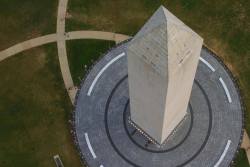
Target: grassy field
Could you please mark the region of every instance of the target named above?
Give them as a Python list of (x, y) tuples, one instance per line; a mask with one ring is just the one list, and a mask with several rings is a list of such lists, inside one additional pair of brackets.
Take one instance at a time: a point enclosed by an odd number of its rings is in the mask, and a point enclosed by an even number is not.
[(235, 162), (236, 166), (237, 167), (249, 167), (249, 166), (247, 158), (245, 151), (241, 149), (239, 152), (239, 154)]
[(65, 166), (80, 167), (80, 160), (71, 137), (68, 120), (72, 109), (71, 103), (65, 90), (61, 75), (57, 55), (56, 44), (51, 44), (42, 47), (36, 48), (15, 56), (0, 63), (0, 74), (1, 78), (0, 87), (0, 159), (0, 167), (56, 167), (52, 155), (59, 154)]
[(58, 0), (23, 0), (25, 1), (19, 0), (0, 0), (0, 50), (4, 49), (22, 41), (50, 33), (55, 33), (56, 29), (56, 22), (57, 8)]
[(67, 20), (66, 30), (71, 30), (88, 29), (109, 31), (113, 32), (117, 32), (132, 35), (136, 33), (146, 20), (153, 12), (158, 6), (159, 2), (155, 1), (147, 0), (107, 0), (103, 1), (99, 0), (70, 0), (68, 9), (69, 13), (72, 17)]
[(73, 80), (75, 85), (79, 85), (81, 80), (84, 76), (88, 69), (90, 68), (94, 61), (95, 61), (105, 52), (110, 48), (115, 45), (115, 42), (111, 41), (93, 40), (76, 40), (72, 41), (67, 41), (67, 48), (69, 64), (72, 75)]

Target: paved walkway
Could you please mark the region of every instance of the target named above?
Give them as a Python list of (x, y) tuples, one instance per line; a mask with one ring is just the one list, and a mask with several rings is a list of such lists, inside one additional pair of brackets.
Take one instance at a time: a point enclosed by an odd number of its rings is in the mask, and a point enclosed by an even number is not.
[(112, 32), (94, 31), (74, 31), (72, 32), (66, 33), (66, 40), (81, 39), (94, 39), (105, 40), (116, 41), (114, 42), (119, 43), (131, 37), (126, 35), (121, 34), (117, 34)]
[(54, 42), (58, 39), (56, 39), (56, 34), (51, 34), (47, 35), (40, 37), (25, 41), (17, 44), (13, 46), (2, 51), (0, 51), (0, 62), (9, 57), (21, 52), (32, 48), (35, 47), (49, 43)]
[[(12, 56), (29, 49), (57, 41), (57, 34), (49, 34), (44, 36), (43, 36), (32, 39), (19, 43), (4, 50), (0, 51), (0, 62)], [(118, 43), (127, 39), (131, 37), (122, 34), (118, 34), (110, 32), (94, 31), (86, 31), (82, 30), (84, 31), (74, 31), (66, 33), (65, 41), (66, 40), (85, 39), (94, 39), (107, 40), (114, 41), (117, 43)]]
[(246, 131), (247, 130), (244, 130), (244, 133), (243, 140), (241, 145), (241, 149), (242, 147), (246, 152), (246, 154), (248, 159), (249, 165), (250, 163), (250, 140), (248, 135)]
[(71, 75), (68, 62), (67, 55), (65, 37), (65, 19), (67, 10), (67, 6), (68, 0), (60, 0), (59, 3), (58, 7), (57, 24), (57, 44), (59, 61), (62, 75), (64, 81), (65, 87), (68, 93), (72, 103), (74, 103), (75, 97), (77, 90), (77, 89), (74, 85)]

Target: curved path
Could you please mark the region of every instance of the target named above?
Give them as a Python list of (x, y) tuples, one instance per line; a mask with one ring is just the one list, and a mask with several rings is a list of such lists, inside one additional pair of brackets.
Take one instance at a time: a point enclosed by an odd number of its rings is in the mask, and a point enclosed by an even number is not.
[(51, 34), (47, 35), (44, 36), (40, 37), (39, 37), (22, 42), (8, 48), (0, 52), (0, 62), (16, 54), (32, 48), (40, 46), (45, 44), (50, 43), (57, 41), (57, 37), (56, 34)]
[[(50, 34), (39, 37), (22, 42), (12, 46), (4, 50), (0, 51), (0, 62), (12, 56), (29, 49), (40, 46), (46, 44), (55, 42), (59, 39), (57, 39), (57, 35), (56, 33), (54, 34)], [(130, 38), (131, 37), (126, 35), (113, 33), (112, 32), (94, 31), (87, 31), (83, 30), (81, 31), (75, 31), (67, 32), (66, 35), (65, 40), (85, 39), (94, 39), (105, 40), (114, 41), (117, 43), (121, 42)]]
[(68, 0), (60, 0), (59, 3), (58, 7), (57, 24), (57, 45), (59, 62), (65, 87), (68, 93), (72, 103), (74, 103), (75, 96), (77, 91), (77, 88), (74, 86), (73, 79), (72, 79), (69, 67), (67, 56), (66, 46), (65, 37), (65, 19), (67, 10), (67, 6)]
[[(82, 39), (95, 39), (110, 40), (114, 41), (118, 43), (127, 39), (130, 38), (129, 36), (110, 32), (92, 31), (76, 31), (65, 33), (65, 17), (67, 8), (67, 4), (68, 0), (60, 0), (59, 3), (58, 8), (57, 31), (58, 32), (54, 34), (50, 34), (22, 42), (15, 45), (0, 52), (0, 62), (16, 54), (29, 49), (46, 44), (54, 42), (57, 42), (58, 48), (58, 53), (60, 64), (60, 66), (65, 85), (66, 89), (67, 89), (72, 103), (74, 103), (74, 100), (76, 91), (72, 81), (72, 78), (70, 74), (67, 58), (66, 51), (65, 40)], [(250, 163), (250, 141), (248, 136), (245, 131), (242, 146), (246, 151)]]
[(73, 105), (75, 97), (76, 91), (76, 89), (74, 85), (73, 86), (73, 81), (70, 73), (68, 64), (66, 48), (65, 44), (65, 40), (84, 39), (92, 39), (109, 40), (114, 41), (118, 43), (127, 39), (131, 37), (125, 35), (113, 33), (112, 32), (90, 31), (71, 31), (73, 32), (64, 33), (60, 35), (56, 34), (51, 34), (25, 41), (17, 44), (0, 52), (0, 62), (10, 57), (26, 50), (46, 44), (54, 42), (57, 42), (58, 50), (58, 54), (60, 65), (61, 70), (65, 86), (67, 90)]

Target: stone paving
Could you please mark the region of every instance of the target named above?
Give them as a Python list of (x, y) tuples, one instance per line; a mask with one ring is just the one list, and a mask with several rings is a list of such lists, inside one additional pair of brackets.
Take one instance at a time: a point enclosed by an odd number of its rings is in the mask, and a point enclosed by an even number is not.
[(82, 83), (82, 86), (77, 95), (77, 103), (75, 113), (75, 130), (79, 148), (83, 155), (87, 163), (91, 167), (99, 166), (118, 167), (127, 167), (131, 166), (138, 167), (174, 167), (178, 166), (197, 167), (207, 167), (211, 166), (216, 167), (226, 167), (230, 165), (240, 144), (243, 133), (243, 118), (240, 97), (233, 81), (224, 66), (205, 48), (202, 49), (201, 58), (192, 91), (187, 117), (163, 145), (157, 145), (152, 143), (129, 123), (129, 112), (130, 114), (127, 75), (127, 61), (125, 51), (127, 42), (113, 49), (109, 52), (99, 61), (95, 65)]

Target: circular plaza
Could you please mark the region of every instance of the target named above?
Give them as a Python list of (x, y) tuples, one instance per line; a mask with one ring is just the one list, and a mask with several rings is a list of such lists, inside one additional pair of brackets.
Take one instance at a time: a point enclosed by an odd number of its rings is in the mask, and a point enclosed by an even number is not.
[(96, 63), (82, 82), (81, 87), (77, 95), (75, 113), (75, 131), (78, 147), (86, 163), (91, 167), (130, 167), (179, 167), (183, 166), (194, 167), (222, 167), (226, 167), (230, 165), (240, 145), (243, 131), (243, 110), (239, 93), (236, 85), (231, 74), (213, 52), (203, 46), (201, 53), (189, 103), (186, 116), (175, 129), (163, 144), (160, 145), (151, 141), (150, 139), (133, 125), (130, 120), (130, 106), (128, 88), (128, 76), (126, 48), (129, 42), (129, 40), (112, 49), (99, 60)]

